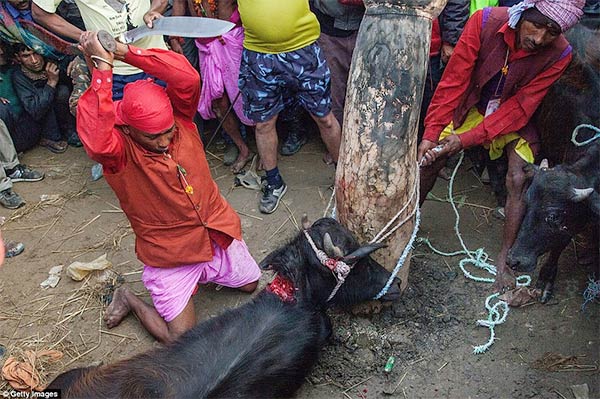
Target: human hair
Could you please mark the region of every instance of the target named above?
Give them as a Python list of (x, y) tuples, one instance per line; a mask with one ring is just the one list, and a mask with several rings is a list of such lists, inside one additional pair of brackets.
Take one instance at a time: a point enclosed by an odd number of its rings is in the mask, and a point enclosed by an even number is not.
[(17, 56), (18, 55), (22, 52), (27, 51), (34, 51), (33, 49), (28, 46), (24, 44), (19, 42), (12, 45), (12, 50), (11, 52), (13, 56)]

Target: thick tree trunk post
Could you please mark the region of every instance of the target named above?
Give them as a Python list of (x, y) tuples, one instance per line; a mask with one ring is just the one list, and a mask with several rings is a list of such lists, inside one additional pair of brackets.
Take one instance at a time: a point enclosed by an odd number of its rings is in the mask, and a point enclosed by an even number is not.
[[(336, 176), (336, 204), (339, 220), (345, 225), (363, 242), (371, 240), (409, 200), (417, 179), (416, 155), (418, 121), (429, 56), (432, 19), (439, 15), (447, 0), (364, 0), (367, 10), (360, 28), (350, 71), (344, 116), (343, 136)], [(414, 229), (414, 218), (403, 225), (384, 242), (389, 246), (376, 252), (374, 257), (389, 270), (393, 270)], [(408, 258), (398, 275), (402, 280), (402, 289), (406, 288), (409, 266)], [(415, 199), (408, 207), (409, 212), (416, 206)], [(410, 213), (405, 212), (401, 220)]]

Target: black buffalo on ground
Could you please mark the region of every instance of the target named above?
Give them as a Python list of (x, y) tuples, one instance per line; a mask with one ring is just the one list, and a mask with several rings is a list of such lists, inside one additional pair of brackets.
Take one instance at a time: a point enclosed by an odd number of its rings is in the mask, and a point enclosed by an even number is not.
[[(551, 297), (557, 272), (557, 263), (561, 253), (575, 235), (582, 232), (597, 238), (600, 202), (600, 140), (584, 146), (576, 146), (570, 140), (576, 127), (583, 124), (600, 127), (600, 16), (586, 15), (567, 35), (573, 49), (574, 59), (563, 75), (553, 86), (545, 98), (537, 113), (536, 123), (542, 138), (542, 154), (550, 160), (550, 164), (561, 164), (550, 169), (545, 163), (542, 167), (528, 166), (527, 173), (532, 180), (526, 195), (527, 209), (516, 240), (509, 253), (508, 263), (515, 271), (534, 271), (539, 255), (550, 253), (540, 270), (537, 287), (543, 289), (541, 302), (546, 302)], [(581, 128), (577, 137), (578, 142), (593, 138), (597, 131), (591, 128)], [(597, 264), (598, 255), (591, 259)]]
[[(311, 226), (305, 226), (315, 245), (333, 259), (340, 259), (352, 267), (345, 281), (330, 301), (326, 301), (336, 285), (336, 279), (330, 270), (320, 262), (302, 231), (289, 243), (267, 256), (260, 264), (262, 268), (275, 270), (277, 287), (273, 283), (248, 303), (199, 324), (170, 346), (153, 350), (113, 364), (92, 368), (75, 369), (59, 375), (48, 387), (62, 389), (62, 398), (263, 398), (290, 397), (296, 392), (317, 360), (319, 351), (331, 333), (331, 323), (324, 310), (331, 305), (348, 306), (373, 298), (389, 280), (390, 273), (368, 255), (380, 246), (359, 246), (349, 231), (332, 219), (320, 219)], [(384, 299), (395, 299), (401, 294), (397, 284), (393, 284)]]

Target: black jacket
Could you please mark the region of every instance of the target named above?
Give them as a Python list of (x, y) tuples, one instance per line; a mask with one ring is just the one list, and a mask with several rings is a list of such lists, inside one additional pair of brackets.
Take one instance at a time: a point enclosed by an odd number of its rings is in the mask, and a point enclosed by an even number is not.
[(16, 68), (13, 74), (13, 83), (15, 91), (21, 102), (24, 114), (25, 113), (35, 121), (40, 121), (52, 107), (55, 99), (56, 89), (47, 84), (47, 79), (33, 80), (24, 75), (20, 68)]

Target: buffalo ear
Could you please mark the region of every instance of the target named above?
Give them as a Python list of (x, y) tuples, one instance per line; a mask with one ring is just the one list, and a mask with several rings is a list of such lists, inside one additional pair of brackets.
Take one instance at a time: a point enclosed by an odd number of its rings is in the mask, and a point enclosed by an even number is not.
[(283, 249), (278, 250), (274, 251), (269, 254), (259, 263), (259, 267), (263, 270), (271, 270), (276, 269), (284, 263), (283, 257), (284, 253)]
[(353, 264), (357, 262), (361, 259), (369, 255), (375, 251), (382, 248), (387, 247), (387, 245), (379, 243), (374, 243), (360, 247), (351, 253), (340, 259), (346, 263)]
[(596, 217), (600, 218), (600, 194), (594, 191), (588, 198), (590, 208)]
[(580, 202), (587, 199), (594, 191), (594, 189), (592, 188), (579, 189), (577, 188), (573, 188), (572, 187), (571, 192), (570, 200), (574, 202)]
[(259, 263), (259, 267), (264, 270), (273, 270), (277, 272), (284, 272), (301, 267), (306, 258), (299, 252), (295, 246), (291, 245), (284, 245), (284, 246), (270, 253)]
[(523, 172), (525, 173), (525, 177), (528, 179), (532, 179), (539, 170), (540, 169), (537, 165), (533, 164), (528, 164), (523, 167)]

